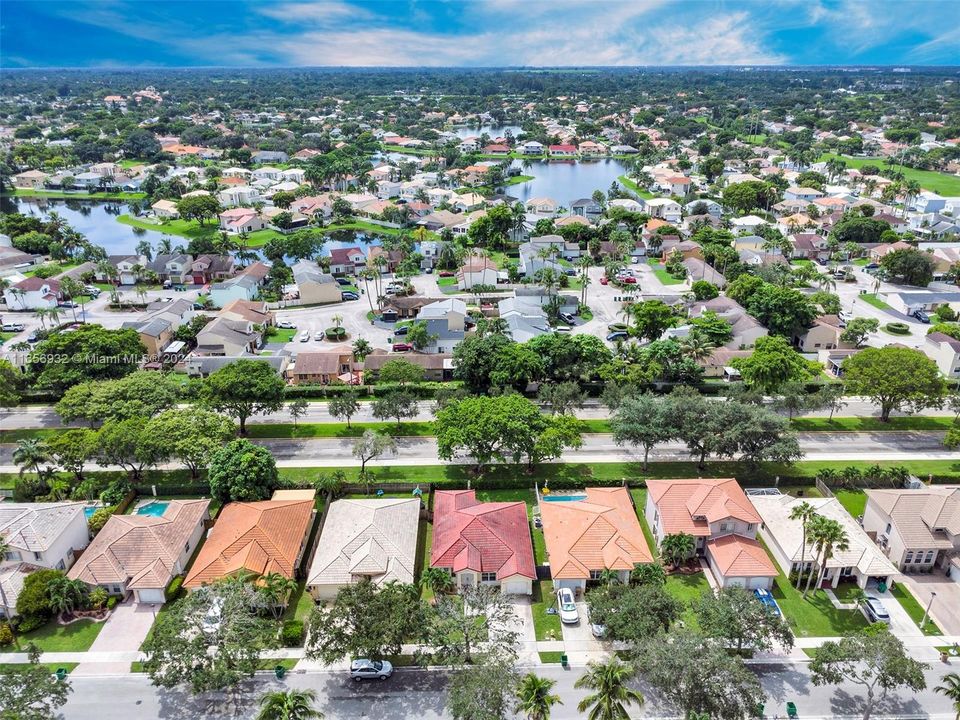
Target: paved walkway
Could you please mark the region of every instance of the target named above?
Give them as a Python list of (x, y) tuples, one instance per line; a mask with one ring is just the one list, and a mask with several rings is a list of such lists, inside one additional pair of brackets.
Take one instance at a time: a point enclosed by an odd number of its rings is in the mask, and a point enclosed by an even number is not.
[[(156, 619), (156, 613), (162, 606), (135, 602), (131, 598), (117, 606), (106, 621), (100, 633), (91, 646), (89, 653), (94, 657), (118, 657), (117, 661), (83, 661), (73, 672), (77, 675), (111, 675), (129, 672), (130, 663), (139, 658), (139, 649)], [(131, 660), (119, 659), (120, 653), (131, 653), (135, 655)]]

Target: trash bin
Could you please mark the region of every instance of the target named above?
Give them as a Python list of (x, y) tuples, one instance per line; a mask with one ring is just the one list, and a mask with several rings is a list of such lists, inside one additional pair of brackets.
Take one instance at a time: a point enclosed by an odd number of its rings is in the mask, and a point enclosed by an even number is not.
[(67, 670), (64, 668), (58, 668), (55, 672), (58, 681), (62, 681), (66, 678), (67, 674)]
[(561, 664), (564, 668), (568, 666), (568, 657), (566, 654), (562, 654), (561, 657)]
[(277, 679), (282, 679), (285, 677), (287, 670), (284, 666), (278, 665), (274, 667), (274, 672)]
[(888, 590), (886, 582), (879, 582), (877, 586), (877, 588), (878, 592), (883, 593), (884, 593)]

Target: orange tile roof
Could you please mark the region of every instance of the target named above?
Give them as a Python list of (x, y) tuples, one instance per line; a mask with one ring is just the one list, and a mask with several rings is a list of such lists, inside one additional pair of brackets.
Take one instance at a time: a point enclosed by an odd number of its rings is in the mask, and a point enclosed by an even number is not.
[(641, 529), (626, 487), (611, 488), (587, 488), (585, 500), (564, 502), (541, 502), (540, 507), (552, 577), (557, 578), (588, 578), (591, 570), (613, 569), (618, 570), (632, 570), (637, 563), (652, 563), (652, 555)]
[(779, 573), (758, 541), (733, 534), (729, 534), (708, 540), (707, 547), (717, 568), (724, 577), (776, 577)]
[(244, 503), (236, 502), (225, 506), (189, 572), (184, 583), (184, 587), (195, 588), (240, 571), (246, 571), (259, 576), (278, 573), (288, 578), (293, 578), (299, 552), (309, 529), (314, 507), (313, 500), (297, 501), (265, 501)]
[(734, 518), (747, 523), (761, 524), (761, 518), (735, 479), (678, 479), (674, 480), (651, 480), (647, 482), (648, 491), (659, 512), (664, 533), (671, 534), (682, 532), (696, 536), (711, 536), (709, 524), (728, 518)]

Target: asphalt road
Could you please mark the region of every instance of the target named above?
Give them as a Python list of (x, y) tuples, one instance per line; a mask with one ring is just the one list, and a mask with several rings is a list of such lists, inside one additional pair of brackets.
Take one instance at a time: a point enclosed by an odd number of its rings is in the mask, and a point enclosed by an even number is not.
[[(330, 719), (437, 720), (450, 717), (445, 711), (447, 676), (444, 672), (401, 669), (389, 681), (357, 685), (340, 673), (291, 673), (282, 683), (263, 673), (231, 694), (213, 693), (195, 697), (178, 690), (163, 690), (152, 687), (145, 675), (73, 678), (73, 691), (63, 713), (66, 720), (101, 720), (105, 715), (130, 719), (153, 718), (168, 720), (187, 718), (253, 718), (259, 694), (276, 689), (311, 688), (318, 693), (318, 707)], [(786, 717), (785, 702), (795, 701), (801, 718), (861, 718), (863, 692), (853, 684), (822, 688), (813, 687), (805, 664), (754, 666), (768, 699), (765, 708), (766, 717)], [(955, 717), (946, 698), (931, 691), (946, 671), (938, 666), (927, 671), (927, 689), (918, 693), (893, 691), (873, 715), (874, 720), (885, 718), (946, 720)], [(573, 687), (583, 668), (533, 667), (537, 674), (558, 681), (555, 690), (564, 702), (551, 711), (552, 720), (578, 720), (583, 717), (575, 708), (585, 693)], [(635, 684), (648, 700), (642, 708), (632, 710), (631, 718), (677, 718), (680, 712), (641, 681)]]
[[(960, 460), (960, 451), (944, 451), (941, 444), (942, 432), (898, 432), (885, 431), (874, 433), (798, 433), (798, 439), (806, 460), (904, 460), (921, 458), (929, 460), (939, 459)], [(280, 467), (334, 467), (357, 466), (361, 463), (352, 457), (353, 438), (313, 438), (309, 439), (262, 439), (253, 441), (270, 449)], [(564, 453), (559, 462), (642, 462), (642, 452), (618, 446), (609, 434), (591, 434), (583, 436), (583, 448)], [(382, 457), (377, 464), (404, 465), (438, 465), (436, 439), (429, 437), (406, 437), (397, 439), (396, 454)], [(660, 445), (650, 453), (650, 461), (685, 461), (691, 458), (683, 443), (672, 442)], [(18, 472), (11, 458), (16, 445), (7, 443), (0, 445), (0, 472)], [(456, 458), (456, 463), (470, 463), (470, 458)]]

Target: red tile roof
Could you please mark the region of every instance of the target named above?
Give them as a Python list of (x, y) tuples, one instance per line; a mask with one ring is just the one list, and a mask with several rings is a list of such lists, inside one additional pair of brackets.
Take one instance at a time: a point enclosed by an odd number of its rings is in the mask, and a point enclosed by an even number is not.
[(717, 568), (724, 577), (776, 577), (779, 573), (758, 541), (737, 535), (731, 534), (707, 540), (707, 547)]
[(536, 575), (531, 538), (525, 502), (479, 503), (473, 490), (437, 491), (434, 498), (434, 528), (431, 552), (431, 567), (452, 568), (454, 572), (469, 570), (476, 572), (496, 572), (498, 581), (516, 575), (535, 579)]
[(676, 480), (650, 480), (647, 484), (649, 494), (659, 511), (664, 534), (685, 533), (697, 536), (710, 536), (710, 523), (733, 517), (747, 523), (761, 524), (761, 518), (735, 479), (680, 479)]

